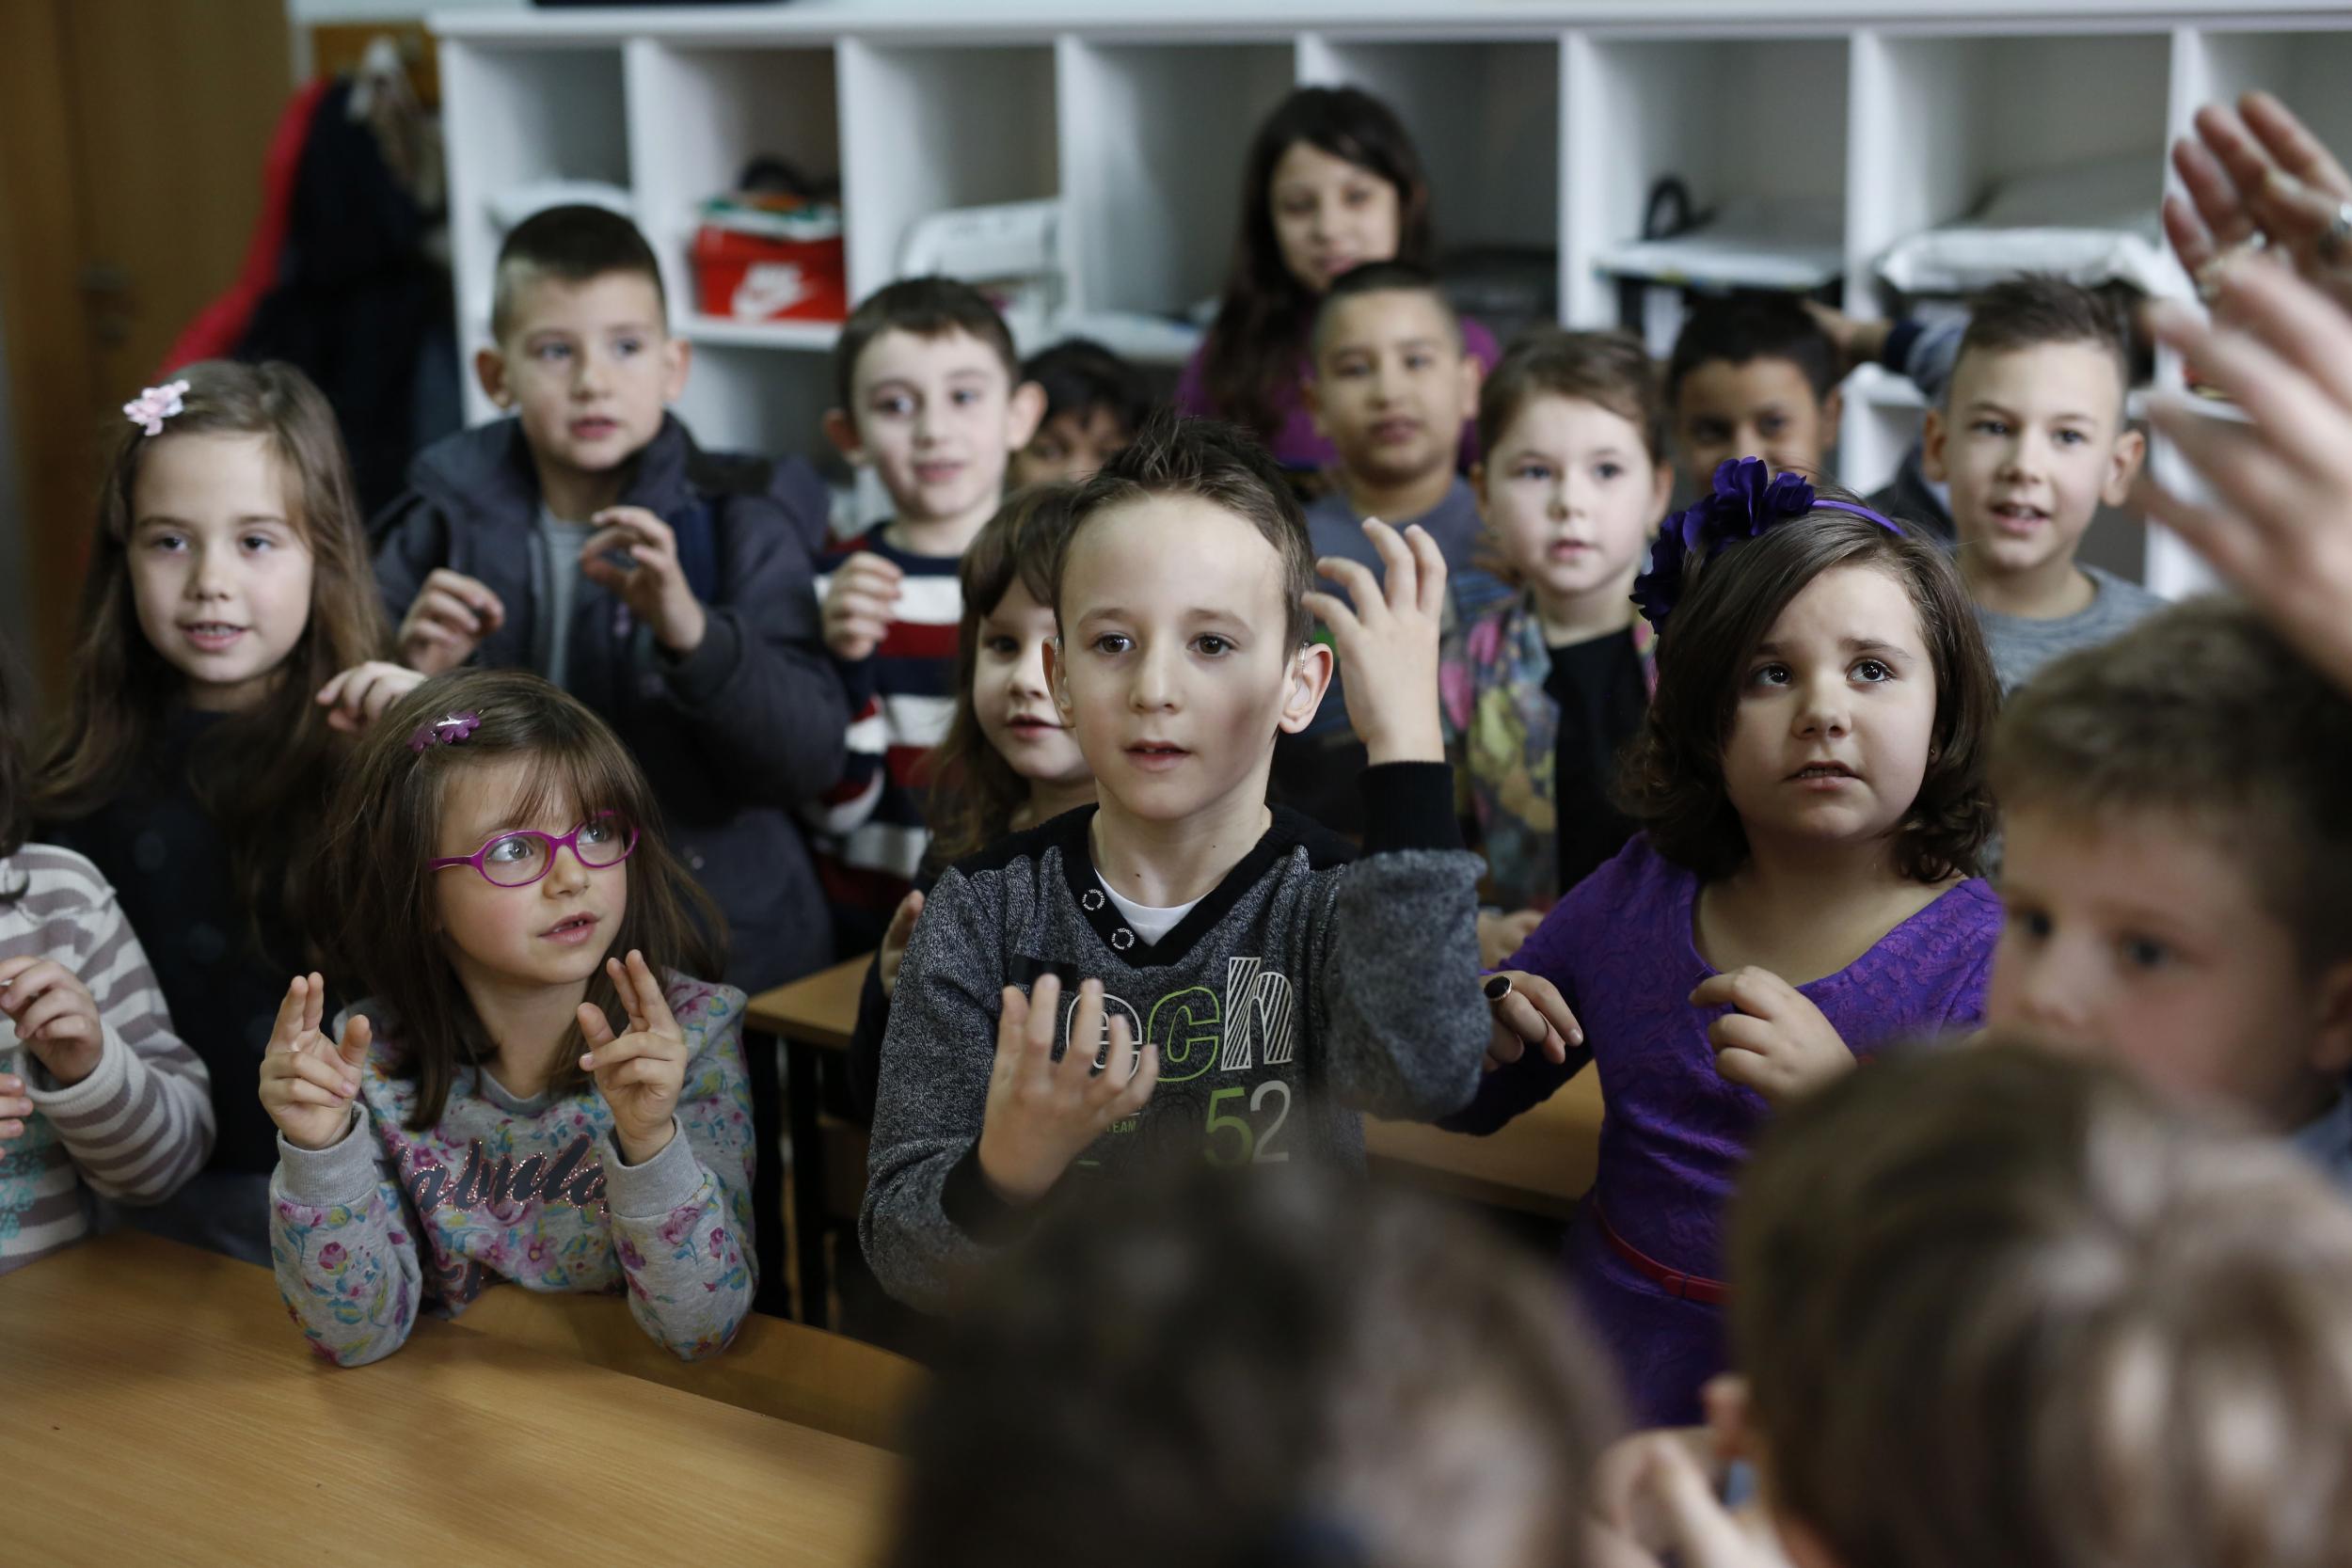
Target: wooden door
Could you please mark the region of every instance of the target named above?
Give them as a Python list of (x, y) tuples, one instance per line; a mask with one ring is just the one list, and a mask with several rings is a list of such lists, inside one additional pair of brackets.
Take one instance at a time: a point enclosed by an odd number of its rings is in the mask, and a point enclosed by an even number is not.
[(6, 339), (25, 578), (19, 595), (32, 625), (8, 628), (46, 691), (61, 687), (103, 442), (189, 319), (236, 277), (261, 204), (262, 158), (292, 89), (290, 34), (283, 0), (0, 0), (0, 329)]

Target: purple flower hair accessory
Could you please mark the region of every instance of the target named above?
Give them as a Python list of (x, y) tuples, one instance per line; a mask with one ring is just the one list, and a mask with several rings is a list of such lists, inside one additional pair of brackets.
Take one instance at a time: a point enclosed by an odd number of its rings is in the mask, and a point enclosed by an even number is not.
[(419, 726), (409, 738), (408, 744), (411, 751), (421, 754), (435, 743), (453, 744), (468, 738), (480, 726), (479, 715), (472, 710), (450, 715), (433, 722)]
[(1757, 537), (1775, 525), (1824, 509), (1850, 513), (1899, 535), (1903, 530), (1872, 509), (1849, 502), (1820, 498), (1809, 482), (1791, 470), (1772, 475), (1764, 460), (1752, 456), (1726, 460), (1712, 474), (1711, 493), (1685, 511), (1667, 516), (1652, 547), (1646, 569), (1636, 578), (1630, 594), (1641, 614), (1659, 631), (1684, 593), (1686, 578), (1693, 562), (1710, 560), (1733, 545)]
[(138, 397), (122, 405), (124, 414), (133, 423), (141, 427), (147, 436), (153, 436), (162, 434), (165, 420), (184, 412), (184, 394), (190, 390), (190, 383), (184, 379), (145, 388)]

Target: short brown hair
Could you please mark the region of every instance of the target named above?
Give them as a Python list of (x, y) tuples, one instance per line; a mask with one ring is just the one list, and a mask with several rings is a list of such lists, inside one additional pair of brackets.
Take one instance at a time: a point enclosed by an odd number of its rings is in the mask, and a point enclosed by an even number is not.
[(666, 293), (655, 252), (633, 222), (620, 214), (594, 203), (574, 203), (544, 209), (516, 225), (501, 244), (495, 267), (491, 326), (493, 340), (501, 343), (514, 326), (515, 293), (532, 277), (548, 277), (577, 285), (617, 272), (644, 278), (664, 309), (664, 319), (652, 324), (666, 328)]
[(2115, 1069), (2001, 1040), (1962, 1050), (1885, 1058), (1788, 1108), (1760, 1138), (1728, 1214), (1731, 1346), (1751, 1390), (1780, 1509), (1816, 1532), (1836, 1560), (1886, 1568), (2074, 1568), (2087, 1564), (2233, 1564), (2242, 1568), (2311, 1568), (2342, 1563), (2352, 1524), (2352, 1209), (2291, 1148), (2179, 1124)]
[(1482, 385), (1476, 420), (1482, 452), (1493, 452), (1510, 426), (1529, 404), (1541, 397), (1553, 396), (1591, 403), (1628, 420), (1640, 432), (1651, 463), (1662, 462), (1666, 450), (1668, 413), (1655, 363), (1638, 340), (1617, 331), (1572, 331), (1545, 324), (1517, 335)]
[[(405, 1052), (396, 1070), (419, 1085), (410, 1131), (424, 1131), (438, 1122), (458, 1068), (485, 1060), (496, 1051), (448, 958), (433, 893), (435, 877), (476, 874), (460, 868), (431, 872), (452, 775), (517, 756), (529, 759), (528, 778), (512, 811), (527, 819), (551, 800), (570, 799), (585, 816), (608, 810), (637, 830), (640, 841), (627, 863), (628, 906), (609, 950), (617, 956), (640, 948), (652, 971), (715, 980), (721, 969), (722, 916), (670, 852), (650, 787), (631, 754), (605, 722), (575, 698), (528, 671), (475, 669), (452, 672), (421, 683), (370, 725), (334, 802), (331, 835), (322, 849), (314, 924), (323, 929), (338, 984), (382, 1003), (389, 1016), (372, 1021)], [(577, 1063), (585, 1046), (576, 1022), (557, 1050), (549, 1090), (561, 1096), (584, 1090), (589, 1081)], [(480, 724), (463, 741), (411, 750), (410, 736), (444, 714), (477, 714)], [(623, 1016), (613, 982), (599, 969), (584, 998), (617, 1022)]]
[(2293, 932), (2305, 965), (2314, 971), (2352, 956), (2352, 906), (2343, 891), (2352, 880), (2352, 816), (2343, 807), (2352, 770), (2352, 700), (2309, 663), (2256, 610), (2235, 599), (2209, 597), (2166, 607), (2107, 643), (2055, 660), (2011, 697), (1994, 730), (1989, 776), (2004, 811), (2043, 807), (2087, 822), (2114, 812), (2145, 811), (2175, 816), (2225, 845), (2266, 907)]
[(1053, 569), (1053, 602), (1057, 615), (1070, 551), (1087, 522), (1105, 509), (1160, 496), (1190, 496), (1214, 503), (1248, 521), (1276, 550), (1280, 560), (1289, 644), (1303, 645), (1314, 624), (1304, 600), (1315, 582), (1314, 552), (1303, 513), (1279, 467), (1255, 440), (1239, 428), (1220, 421), (1164, 413), (1148, 423), (1130, 446), (1112, 456), (1099, 472), (1081, 486), (1071, 503), (1071, 522)]
[(2134, 347), (2129, 327), (2121, 310), (2103, 294), (2052, 274), (2024, 274), (1990, 287), (1970, 300), (1970, 314), (1946, 395), (1958, 381), (1960, 368), (1973, 353), (2008, 353), (2048, 344), (2087, 344), (2102, 350), (2113, 362), (2119, 377), (2119, 409), (2133, 382)]
[(1333, 280), (1316, 307), (1310, 335), (1311, 358), (1320, 361), (1336, 311), (1350, 300), (1380, 293), (1405, 293), (1420, 295), (1431, 301), (1446, 323), (1457, 351), (1464, 345), (1460, 315), (1446, 297), (1435, 275), (1427, 269), (1406, 261), (1392, 260), (1359, 263)]
[(1067, 1209), (983, 1281), (911, 1421), (893, 1563), (928, 1568), (1075, 1568), (1111, 1557), (1132, 1568), (1350, 1563), (1361, 1568), (1577, 1568), (1585, 1561), (1589, 1474), (1614, 1422), (1606, 1372), (1541, 1264), (1484, 1231), (1483, 1222), (1323, 1169), (1266, 1166), (1221, 1173), (1194, 1161)]
[(926, 761), (932, 863), (946, 866), (985, 847), (1007, 832), (1014, 814), (1028, 798), (1028, 785), (981, 730), (972, 696), (979, 657), (981, 626), (1017, 582), (1049, 610), (1054, 603), (1053, 567), (1070, 527), (1073, 484), (1045, 483), (1018, 490), (971, 541), (960, 562), (962, 612), (960, 629), (954, 715), (946, 736)]
[(900, 279), (882, 287), (858, 304), (843, 325), (833, 356), (837, 405), (855, 420), (854, 380), (857, 364), (866, 347), (884, 333), (897, 329), (929, 341), (961, 332), (988, 346), (1001, 362), (1011, 386), (1023, 380), (1021, 363), (1009, 330), (996, 308), (972, 285), (941, 275)]
[[(1983, 777), (1982, 753), (1998, 705), (1996, 681), (1977, 618), (1952, 564), (1933, 544), (1841, 511), (1824, 509), (1780, 524), (1691, 568), (1684, 594), (1657, 641), (1658, 680), (1655, 697), (1626, 762), (1620, 794), (1660, 854), (1709, 880), (1728, 875), (1747, 861), (1744, 827), (1725, 793), (1721, 754), (1733, 720), (1745, 663), (1783, 610), (1817, 577), (1836, 567), (1869, 566), (1884, 571), (1904, 586), (1919, 619), (1938, 689), (1931, 753), (1917, 795), (1896, 832), (1895, 856), (1901, 875), (1929, 884), (1977, 871), (1995, 820)], [(1832, 487), (1819, 486), (1826, 499), (1851, 499)]]

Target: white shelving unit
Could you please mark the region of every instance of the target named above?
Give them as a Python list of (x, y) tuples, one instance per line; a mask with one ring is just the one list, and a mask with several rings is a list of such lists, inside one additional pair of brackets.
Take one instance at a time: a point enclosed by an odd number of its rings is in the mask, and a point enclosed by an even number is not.
[[(1659, 175), (1680, 175), (1699, 208), (1752, 199), (1814, 214), (1846, 263), (1850, 309), (1875, 310), (1869, 267), (1891, 242), (1964, 214), (1998, 182), (2096, 155), (2144, 158), (2152, 200), (2166, 182), (2165, 149), (2201, 102), (2259, 87), (2280, 93), (2339, 149), (2352, 146), (2352, 11), (2320, 0), (802, 0), (778, 6), (438, 12), (460, 311), (471, 348), (486, 336), (496, 195), (521, 182), (568, 177), (623, 185), (663, 260), (677, 327), (698, 356), (682, 411), (710, 445), (812, 451), (831, 388), (831, 323), (752, 324), (697, 314), (687, 254), (695, 206), (760, 153), (842, 180), (851, 294), (887, 282), (908, 224), (934, 211), (988, 202), (1059, 198), (1073, 306), (1180, 314), (1216, 292), (1232, 247), (1243, 153), (1259, 119), (1294, 84), (1355, 83), (1383, 97), (1406, 121), (1431, 170), (1440, 245), (1556, 246), (1563, 318), (1578, 325), (1613, 323), (1616, 300), (1595, 258), (1638, 236), (1645, 196)], [(1883, 483), (1917, 430), (1919, 400), (1889, 377), (1864, 376), (1851, 389), (1839, 453), (1844, 479), (1861, 488)], [(2177, 593), (2202, 579), (2193, 557), (2152, 534), (2144, 568), (2151, 584)]]

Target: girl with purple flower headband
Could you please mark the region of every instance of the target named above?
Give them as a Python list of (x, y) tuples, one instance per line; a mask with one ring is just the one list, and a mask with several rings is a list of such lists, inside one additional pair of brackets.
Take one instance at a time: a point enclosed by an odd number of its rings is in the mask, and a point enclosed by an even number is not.
[(751, 1134), (742, 992), (689, 976), (719, 973), (716, 911), (661, 840), (650, 788), (628, 750), (591, 710), (533, 673), (474, 669), (429, 679), (404, 696), (361, 739), (318, 860), (318, 921), (334, 967), (366, 998), (329, 1026), (321, 974), (297, 975), (285, 990), (260, 1076), (260, 1101), (278, 1130), (277, 1166), (266, 1207), (280, 1292), (317, 1354), (342, 1366), (369, 1363), (399, 1348), (422, 1309), (452, 1317), (501, 1279), (536, 1290), (625, 1291), (639, 1325), (681, 1359), (713, 1354), (729, 1342), (752, 1303)]
[(1569, 1240), (1568, 1267), (1587, 1308), (1615, 1354), (1644, 1425), (1696, 1421), (1700, 1386), (1722, 1369), (1719, 1218), (1752, 1136), (1772, 1107), (1899, 1040), (1976, 1027), (2000, 920), (1996, 897), (1975, 874), (1994, 822), (1979, 759), (1997, 699), (1993, 669), (1961, 583), (1941, 551), (1861, 505), (1748, 458), (1724, 464), (1699, 504), (1669, 519), (1633, 594), (1658, 636), (1658, 691), (1627, 768), (1626, 800), (1644, 830), (1619, 856), (1569, 893), (1488, 986), (1497, 1023), (1489, 1074), (1457, 1125), (1490, 1132), (1594, 1064), (1608, 1105), (1595, 1185)]

